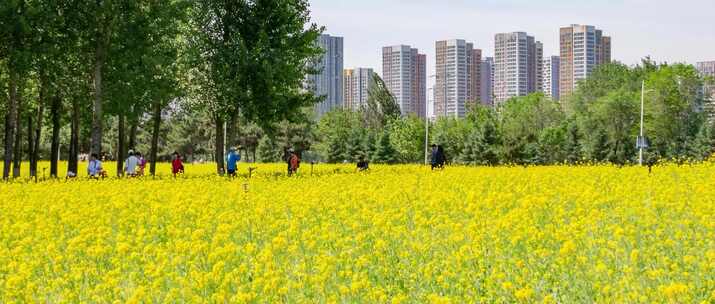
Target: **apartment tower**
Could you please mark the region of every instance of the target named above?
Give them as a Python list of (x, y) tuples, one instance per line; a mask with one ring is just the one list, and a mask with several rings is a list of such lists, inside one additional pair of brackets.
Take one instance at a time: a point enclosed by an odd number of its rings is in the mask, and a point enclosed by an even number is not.
[(419, 53), (418, 49), (412, 48), (408, 45), (397, 45), (395, 46), (383, 47), (382, 51), (383, 67), (383, 79), (388, 89), (395, 98), (400, 108), (402, 115), (414, 114), (420, 117), (425, 117), (427, 111), (426, 106), (426, 56)]
[(319, 73), (314, 75), (308, 75), (307, 80), (309, 89), (317, 96), (323, 96), (325, 99), (315, 106), (316, 117), (319, 117), (332, 110), (343, 106), (343, 38), (339, 37), (323, 34), (318, 37), (317, 44), (324, 50), (324, 54), (316, 64), (316, 67)]
[(493, 91), (494, 61), (494, 57), (487, 57), (481, 61), (480, 70), (480, 100), (483, 105), (487, 105), (489, 106), (493, 105)]
[(344, 70), (343, 77), (344, 91), (343, 95), (344, 107), (347, 109), (358, 110), (367, 106), (368, 93), (372, 84), (372, 80), (374, 73), (372, 68), (356, 68), (354, 69), (348, 69)]
[(500, 33), (495, 36), (494, 79), (494, 101), (497, 105), (504, 102), (513, 97), (529, 95), (527, 94), (538, 91), (541, 86), (541, 63), (543, 59), (539, 54), (543, 54), (543, 48), (540, 42), (535, 41), (534, 37), (530, 36), (523, 32), (515, 32), (511, 33)]
[(545, 95), (553, 100), (559, 100), (559, 90), (560, 56), (551, 56), (544, 59), (543, 66), (543, 91)]
[(560, 29), (560, 75), (559, 85), (561, 98), (565, 97), (571, 94), (577, 86), (579, 81), (587, 78), (597, 66), (611, 61), (611, 38), (607, 36), (603, 36), (602, 31), (590, 25), (581, 25), (575, 24)]
[(468, 43), (464, 40), (459, 39), (436, 41), (436, 75), (434, 91), (434, 114), (438, 117), (465, 117), (467, 109), (466, 103), (477, 99), (480, 95), (480, 77), (478, 77), (481, 63), (481, 50), (475, 50), (472, 43)]

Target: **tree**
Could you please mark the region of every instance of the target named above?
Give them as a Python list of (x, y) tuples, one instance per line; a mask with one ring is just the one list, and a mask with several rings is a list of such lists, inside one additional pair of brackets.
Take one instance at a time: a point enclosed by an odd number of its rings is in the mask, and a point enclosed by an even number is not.
[(419, 162), (424, 159), (425, 131), (424, 121), (423, 120), (413, 116), (406, 117), (398, 118), (389, 122), (388, 129), (390, 133), (390, 142), (398, 154), (397, 161), (404, 163), (414, 163)]
[(213, 114), (217, 132), (216, 140), (217, 170), (223, 172), (223, 124), (234, 113), (239, 113), (248, 121), (254, 121), (264, 129), (270, 129), (277, 122), (285, 120), (293, 121), (303, 114), (297, 109), (314, 104), (319, 98), (302, 89), (305, 75), (316, 72), (310, 64), (323, 52), (315, 43), (322, 29), (310, 22), (307, 0), (282, 0), (272, 1), (258, 0), (230, 2), (212, 0), (196, 2), (192, 21), (195, 32), (191, 41), (199, 64), (195, 72), (202, 74), (200, 84), (209, 102), (208, 107)]
[(364, 113), (369, 126), (372, 128), (377, 129), (385, 127), (390, 120), (398, 118), (401, 114), (399, 105), (397, 104), (396, 100), (389, 90), (384, 82), (377, 74), (373, 74), (368, 91), (367, 107)]
[(501, 133), (503, 137), (503, 144), (505, 161), (511, 163), (516, 163), (520, 164), (533, 163), (537, 160), (537, 144), (539, 137), (544, 129), (558, 125), (563, 119), (563, 114), (558, 104), (545, 97), (540, 93), (535, 93), (527, 96), (513, 98), (507, 101), (500, 110), (501, 126)]
[(390, 142), (389, 133), (385, 130), (381, 135), (377, 143), (375, 154), (373, 155), (372, 160), (373, 162), (378, 163), (393, 164), (397, 162), (397, 151), (395, 151)]

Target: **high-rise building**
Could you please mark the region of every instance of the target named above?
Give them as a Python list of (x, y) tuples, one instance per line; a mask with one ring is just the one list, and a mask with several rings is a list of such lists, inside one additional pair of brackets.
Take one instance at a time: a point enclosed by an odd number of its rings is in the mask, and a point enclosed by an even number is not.
[(559, 84), (560, 62), (560, 56), (551, 56), (545, 58), (543, 62), (543, 91), (545, 95), (553, 100), (559, 100)]
[(703, 92), (705, 99), (704, 103), (703, 108), (707, 113), (711, 121), (715, 121), (715, 84), (713, 79), (715, 78), (715, 61), (709, 61), (705, 62), (700, 62), (696, 63), (696, 68), (701, 76), (708, 78), (703, 88)]
[(475, 102), (480, 101), (482, 88), (481, 79), (482, 49), (472, 49), (472, 53), (469, 57), (469, 73), (470, 71), (469, 80), (469, 95), (467, 99), (468, 102)]
[(603, 36), (601, 30), (595, 28), (595, 26), (574, 24), (560, 29), (560, 93), (561, 98), (570, 95), (575, 89), (579, 81), (587, 78), (597, 66), (611, 61), (611, 38), (607, 36)]
[(319, 73), (314, 75), (309, 75), (307, 80), (309, 89), (313, 91), (316, 96), (324, 96), (324, 100), (315, 106), (316, 115), (319, 117), (332, 110), (343, 106), (343, 38), (339, 37), (321, 34), (316, 43), (324, 50), (324, 54), (316, 64), (316, 67)]
[[(460, 39), (436, 41), (436, 77), (434, 91), (434, 112), (435, 116), (440, 117), (452, 116), (453, 117), (464, 117), (466, 113), (466, 103), (477, 98), (480, 94), (477, 92), (472, 92), (474, 88), (478, 88), (479, 80), (472, 78), (479, 73), (473, 72), (473, 69), (480, 69), (475, 64), (473, 44)], [(481, 51), (475, 54), (481, 55)], [(482, 62), (480, 58), (477, 62)]]
[(544, 83), (543, 72), (543, 45), (540, 41), (535, 41), (535, 66), (536, 64), (535, 71), (535, 91), (542, 92)]
[(426, 56), (418, 53), (418, 49), (412, 48), (408, 45), (397, 45), (393, 46), (383, 47), (382, 51), (383, 55), (383, 79), (388, 89), (395, 98), (403, 115), (407, 115), (412, 113), (424, 118), (426, 114)]
[(372, 79), (374, 74), (373, 69), (369, 68), (356, 68), (354, 69), (345, 69), (343, 75), (344, 94), (343, 95), (344, 107), (347, 109), (357, 110), (361, 108), (366, 107), (367, 103), (369, 89), (372, 83)]
[(494, 57), (487, 57), (481, 62), (480, 73), (480, 100), (483, 105), (493, 105), (493, 93)]
[(515, 32), (511, 33), (500, 33), (495, 36), (495, 50), (494, 67), (495, 71), (494, 80), (494, 86), (495, 104), (499, 104), (513, 97), (523, 96), (536, 91), (541, 87), (540, 80), (541, 78), (540, 73), (541, 69), (540, 64), (543, 60), (539, 54), (543, 54), (543, 48), (540, 42), (535, 41), (534, 37), (530, 36), (523, 32)]

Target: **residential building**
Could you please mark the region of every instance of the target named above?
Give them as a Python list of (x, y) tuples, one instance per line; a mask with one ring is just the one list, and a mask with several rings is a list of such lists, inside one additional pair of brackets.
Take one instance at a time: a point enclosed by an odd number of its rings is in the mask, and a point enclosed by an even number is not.
[(559, 90), (560, 56), (551, 56), (545, 58), (543, 64), (543, 91), (545, 95), (553, 100), (559, 100)]
[(479, 101), (481, 104), (481, 92), (482, 90), (481, 77), (482, 49), (472, 49), (472, 53), (469, 57), (470, 62), (469, 63), (469, 95), (466, 102), (475, 102)]
[(543, 78), (543, 45), (540, 41), (535, 41), (535, 51), (534, 55), (535, 60), (533, 61), (535, 65), (535, 91), (543, 92), (544, 79)]
[(539, 54), (543, 54), (543, 49), (542, 44), (524, 32), (514, 32), (510, 33), (500, 33), (495, 36), (494, 79), (494, 101), (496, 105), (504, 102), (513, 97), (524, 96), (537, 91), (541, 86), (540, 79), (541, 61)]
[(703, 92), (705, 99), (703, 109), (707, 112), (709, 117), (711, 121), (715, 121), (715, 61), (709, 61), (705, 62), (700, 62), (696, 63), (696, 68), (701, 76), (706, 77), (706, 82), (703, 88)]
[(347, 109), (357, 110), (367, 106), (368, 92), (373, 82), (372, 80), (374, 73), (372, 68), (356, 68), (354, 69), (345, 69), (343, 75), (344, 94), (343, 95), (344, 107)]
[(308, 88), (313, 91), (316, 96), (323, 96), (324, 100), (315, 106), (316, 117), (319, 117), (332, 110), (343, 106), (343, 38), (324, 34), (318, 36), (317, 44), (325, 51), (315, 66), (320, 73), (308, 76), (307, 83)]
[(487, 105), (493, 105), (493, 87), (494, 65), (494, 57), (487, 57), (481, 62), (480, 73), (480, 100), (482, 104)]
[(395, 98), (403, 115), (414, 114), (420, 117), (425, 117), (426, 113), (426, 56), (419, 53), (418, 49), (410, 47), (409, 45), (396, 45), (382, 48), (383, 64), (383, 79), (388, 89)]
[[(434, 114), (438, 117), (465, 117), (467, 109), (466, 103), (480, 95), (476, 92), (472, 92), (478, 85), (477, 80), (472, 78), (476, 75), (472, 69), (478, 69), (478, 67), (473, 66), (475, 54), (473, 44), (461, 39), (456, 39), (452, 40), (436, 41), (436, 69), (434, 93)], [(481, 59), (477, 60), (480, 64)], [(477, 54), (481, 55), (481, 51)]]
[(562, 98), (571, 94), (577, 86), (579, 81), (587, 78), (597, 66), (611, 61), (611, 38), (603, 35), (601, 30), (589, 25), (575, 25), (560, 28), (560, 78), (559, 82), (560, 96)]

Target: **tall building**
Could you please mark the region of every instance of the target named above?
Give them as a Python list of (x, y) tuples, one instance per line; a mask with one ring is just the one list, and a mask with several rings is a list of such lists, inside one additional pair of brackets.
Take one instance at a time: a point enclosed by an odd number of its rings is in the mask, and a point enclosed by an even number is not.
[(482, 103), (481, 98), (481, 93), (482, 89), (481, 78), (482, 51), (481, 49), (472, 49), (472, 53), (469, 59), (469, 73), (470, 71), (469, 80), (469, 95), (467, 98), (467, 102), (478, 102)]
[(418, 49), (405, 45), (398, 45), (394, 46), (383, 47), (382, 51), (383, 55), (383, 79), (388, 89), (394, 96), (398, 104), (403, 115), (407, 115), (412, 113), (424, 118), (426, 114), (426, 56), (423, 54), (419, 54)]
[(479, 71), (481, 60), (473, 58), (478, 54), (481, 58), (481, 52), (474, 52), (473, 44), (460, 39), (436, 41), (436, 77), (434, 91), (434, 114), (438, 117), (464, 117), (467, 109), (466, 103), (475, 99), (481, 94), (477, 92), (472, 91), (478, 89), (480, 80), (474, 75), (480, 75), (475, 70)]
[(357, 110), (367, 105), (368, 93), (370, 87), (372, 83), (372, 79), (374, 74), (373, 69), (369, 68), (356, 68), (354, 69), (345, 69), (343, 75), (343, 86), (344, 84), (343, 95), (344, 107), (347, 109)]
[(541, 68), (540, 64), (542, 60), (539, 54), (543, 54), (543, 48), (540, 42), (535, 41), (534, 37), (530, 36), (523, 32), (514, 32), (512, 33), (500, 33), (495, 36), (494, 85), (495, 104), (502, 103), (513, 97), (523, 96), (536, 91), (541, 87), (540, 80), (540, 74)]
[(603, 36), (601, 30), (595, 28), (594, 26), (573, 24), (575, 25), (560, 28), (560, 58), (561, 62), (560, 67), (560, 97), (562, 98), (571, 94), (577, 86), (579, 81), (587, 78), (597, 66), (611, 61), (611, 38), (607, 36)]
[(543, 45), (540, 41), (535, 41), (535, 51), (534, 55), (535, 61), (534, 60), (535, 66), (535, 91), (539, 92), (543, 92), (544, 79), (543, 76), (543, 58), (544, 60), (543, 51)]
[(559, 100), (559, 84), (560, 62), (560, 56), (551, 56), (544, 59), (543, 64), (543, 91), (545, 95), (553, 100)]
[(493, 93), (494, 57), (487, 57), (481, 62), (480, 71), (480, 100), (483, 105), (493, 105)]
[(313, 91), (316, 96), (325, 96), (324, 100), (315, 106), (316, 115), (319, 117), (332, 110), (343, 106), (343, 38), (339, 37), (321, 34), (316, 43), (324, 50), (324, 54), (316, 64), (319, 73), (314, 75), (309, 75), (307, 80), (309, 89)]
[(703, 88), (703, 93), (705, 98), (705, 102), (703, 108), (707, 113), (711, 121), (715, 120), (715, 61), (708, 61), (706, 62), (700, 62), (696, 63), (696, 68), (701, 76), (708, 78)]

